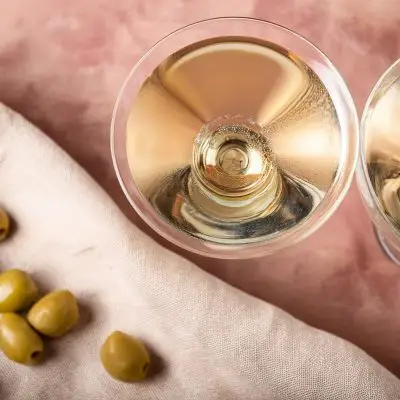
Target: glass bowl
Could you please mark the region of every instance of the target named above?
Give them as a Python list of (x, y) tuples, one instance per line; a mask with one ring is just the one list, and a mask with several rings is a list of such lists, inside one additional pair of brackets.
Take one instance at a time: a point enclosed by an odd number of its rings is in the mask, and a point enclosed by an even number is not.
[[(326, 56), (306, 39), (284, 27), (261, 20), (246, 18), (227, 17), (201, 21), (184, 27), (169, 34), (148, 50), (132, 69), (121, 88), (115, 105), (111, 127), (111, 148), (114, 167), (123, 191), (132, 206), (148, 225), (164, 238), (189, 251), (206, 256), (228, 259), (251, 258), (273, 253), (302, 240), (317, 230), (335, 211), (344, 197), (351, 183), (358, 154), (358, 120), (353, 100), (341, 76)], [(267, 41), (285, 51), (292, 61), (304, 63), (307, 67), (322, 84), (332, 102), (337, 126), (334, 140), (337, 145), (335, 156), (335, 166), (331, 181), (326, 189), (320, 202), (307, 217), (287, 229), (252, 240), (212, 241), (189, 233), (179, 228), (157, 211), (138, 183), (132, 163), (127, 151), (127, 128), (133, 105), (145, 81), (165, 59), (187, 47), (202, 41), (226, 37), (238, 37)], [(328, 139), (324, 139), (317, 124), (311, 132), (305, 132), (304, 140), (298, 141), (296, 145), (291, 144), (292, 148), (296, 148), (297, 154), (307, 166), (308, 174), (317, 178), (321, 174), (320, 165), (324, 165), (324, 155), (318, 153), (318, 145), (322, 142), (326, 149), (330, 144)], [(322, 114), (316, 98), (315, 104), (309, 105)], [(179, 157), (178, 143), (175, 152), (171, 151), (171, 157)], [(285, 153), (285, 141), (281, 140), (280, 145)], [(140, 155), (141, 148), (137, 148), (136, 154)], [(266, 227), (269, 222), (265, 222), (262, 228)], [(164, 136), (161, 141), (166, 142)], [(158, 161), (155, 155), (154, 162)]]
[(400, 60), (398, 60), (386, 70), (375, 85), (370, 94), (363, 112), (360, 128), (360, 154), (357, 169), (357, 180), (360, 192), (374, 225), (376, 235), (383, 249), (391, 260), (400, 265), (400, 133)]

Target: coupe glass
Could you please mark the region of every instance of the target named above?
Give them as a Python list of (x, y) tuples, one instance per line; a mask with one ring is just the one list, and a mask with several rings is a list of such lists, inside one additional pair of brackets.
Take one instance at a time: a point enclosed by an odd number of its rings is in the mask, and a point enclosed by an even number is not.
[(250, 258), (272, 253), (298, 242), (314, 232), (331, 216), (345, 195), (351, 182), (358, 154), (358, 122), (353, 100), (341, 76), (326, 56), (306, 39), (287, 29), (269, 22), (246, 18), (217, 18), (188, 25), (168, 35), (157, 43), (140, 59), (127, 78), (116, 101), (111, 128), (111, 147), (114, 166), (125, 195), (140, 216), (163, 237), (186, 250), (211, 257), (226, 258)]
[(357, 179), (359, 188), (372, 220), (377, 237), (386, 254), (396, 263), (400, 265), (400, 59), (383, 74), (373, 89), (367, 101), (362, 117), (360, 129), (360, 154), (357, 172)]

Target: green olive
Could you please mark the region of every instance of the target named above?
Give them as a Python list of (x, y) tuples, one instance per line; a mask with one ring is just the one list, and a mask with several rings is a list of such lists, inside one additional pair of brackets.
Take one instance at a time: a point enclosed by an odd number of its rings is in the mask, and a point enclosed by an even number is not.
[(79, 310), (76, 298), (74, 296), (69, 290), (60, 290), (49, 293), (41, 299), (32, 307), (28, 313), (27, 318), (30, 324), (40, 333), (46, 336), (54, 338), (62, 336), (74, 327), (77, 323), (79, 319)]
[(146, 378), (150, 364), (150, 357), (144, 345), (139, 340), (120, 331), (115, 331), (107, 338), (101, 349), (100, 354), (101, 361), (106, 371), (115, 379), (126, 382), (135, 382), (140, 381)]
[(0, 312), (15, 312), (23, 310), (29, 307), (38, 297), (38, 288), (34, 282), (26, 272), (15, 269), (3, 272), (0, 276)]
[(10, 230), (10, 221), (9, 217), (5, 211), (0, 208), (0, 242), (4, 240), (8, 235)]
[(13, 313), (0, 314), (0, 348), (6, 357), (13, 361), (21, 364), (30, 365), (38, 363), (41, 360), (44, 348), (43, 343), (39, 335), (34, 331), (23, 317)]

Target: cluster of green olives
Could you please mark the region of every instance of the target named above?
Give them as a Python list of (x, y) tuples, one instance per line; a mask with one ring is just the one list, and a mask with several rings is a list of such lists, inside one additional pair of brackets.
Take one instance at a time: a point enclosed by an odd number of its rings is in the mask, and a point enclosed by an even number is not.
[[(53, 291), (38, 300), (39, 292), (36, 284), (26, 272), (16, 269), (3, 272), (0, 276), (0, 348), (6, 357), (15, 362), (26, 365), (33, 365), (42, 360), (44, 345), (41, 335), (52, 338), (59, 338), (72, 329), (77, 323), (79, 319), (79, 310), (76, 298), (70, 291), (66, 290)], [(106, 371), (114, 378), (126, 382), (133, 382), (140, 381), (146, 378), (150, 364), (150, 357), (145, 347), (139, 340), (120, 331), (115, 331), (107, 338), (100, 351), (100, 359)], [(24, 317), (16, 313), (29, 310)]]
[[(56, 290), (39, 299), (39, 291), (37, 285), (27, 273), (21, 270), (15, 269), (0, 273), (0, 348), (6, 357), (18, 363), (28, 365), (36, 364), (42, 359), (44, 344), (41, 335), (53, 338), (57, 338), (65, 334), (75, 326), (79, 319), (79, 310), (77, 300), (69, 290)], [(25, 316), (17, 314), (28, 311)]]
[[(73, 294), (67, 290), (54, 291), (39, 299), (39, 290), (33, 279), (25, 271), (16, 269), (3, 272), (0, 276), (0, 349), (7, 358), (15, 362), (26, 365), (35, 365), (43, 359), (44, 345), (42, 337), (59, 338), (72, 329), (77, 323), (79, 319), (79, 310), (77, 301)], [(100, 359), (104, 368), (114, 379), (125, 382), (137, 382), (146, 379), (150, 366), (150, 356), (145, 346), (137, 339), (120, 331), (114, 331), (106, 340), (100, 349)], [(0, 208), (0, 243), (8, 236), (10, 229), (10, 220), (7, 214)]]

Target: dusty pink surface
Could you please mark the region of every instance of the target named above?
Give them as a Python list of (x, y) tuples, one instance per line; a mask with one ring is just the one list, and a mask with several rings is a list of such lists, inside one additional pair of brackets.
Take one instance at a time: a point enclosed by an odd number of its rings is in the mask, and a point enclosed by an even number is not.
[[(112, 166), (109, 150), (109, 124), (113, 105), (117, 92), (129, 70), (148, 47), (165, 34), (182, 25), (199, 19), (227, 15), (255, 16), (282, 24), (303, 34), (324, 50), (344, 75), (360, 111), (370, 89), (378, 77), (400, 54), (400, 15), (397, 0), (296, 0), (289, 1), (261, 0), (192, 1), (188, 0), (148, 0), (90, 1), (15, 0), (2, 2), (0, 17), (0, 100), (22, 113), (42, 128), (93, 175), (96, 180), (109, 192), (129, 217), (141, 227), (147, 229), (130, 208), (119, 188)], [(340, 209), (323, 228), (301, 245), (271, 257), (251, 261), (225, 262), (192, 257), (203, 268), (236, 286), (281, 307), (310, 324), (337, 334), (357, 344), (400, 377), (400, 269), (386, 259), (379, 249), (355, 187), (353, 188)]]

